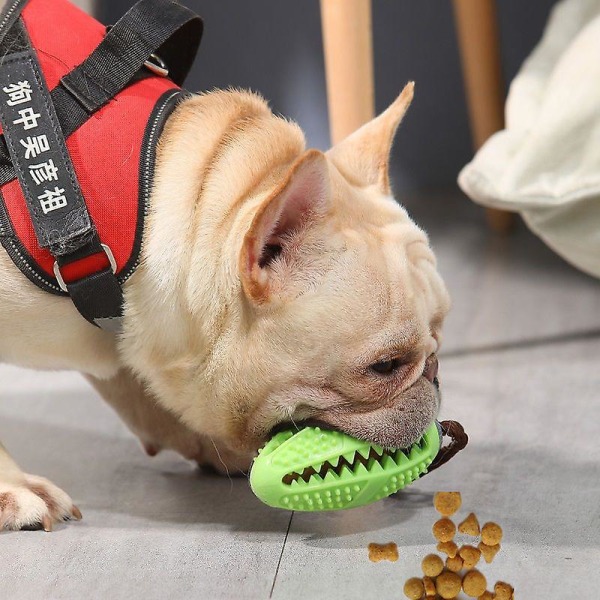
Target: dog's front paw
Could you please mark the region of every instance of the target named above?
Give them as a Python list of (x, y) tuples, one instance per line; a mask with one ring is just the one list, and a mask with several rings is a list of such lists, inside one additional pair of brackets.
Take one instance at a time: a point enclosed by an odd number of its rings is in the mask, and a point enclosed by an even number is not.
[(23, 480), (18, 483), (11, 483), (0, 481), (0, 530), (5, 529), (17, 530), (22, 529), (43, 529), (47, 531), (51, 531), (55, 522), (72, 519), (81, 520), (81, 513), (66, 493), (45, 478), (24, 474)]

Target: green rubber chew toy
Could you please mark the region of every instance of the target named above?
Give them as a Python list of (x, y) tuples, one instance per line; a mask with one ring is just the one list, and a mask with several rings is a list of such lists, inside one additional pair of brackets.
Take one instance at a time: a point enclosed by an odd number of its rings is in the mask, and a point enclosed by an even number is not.
[(409, 448), (391, 450), (359, 440), (341, 432), (313, 427), (306, 427), (297, 431), (286, 430), (275, 435), (260, 451), (253, 464), (250, 475), (250, 484), (255, 495), (269, 506), (298, 511), (320, 511), (346, 509), (366, 505), (388, 496), (407, 486), (424, 474), (440, 450), (442, 435), (442, 428), (435, 422), (430, 425), (421, 438)]

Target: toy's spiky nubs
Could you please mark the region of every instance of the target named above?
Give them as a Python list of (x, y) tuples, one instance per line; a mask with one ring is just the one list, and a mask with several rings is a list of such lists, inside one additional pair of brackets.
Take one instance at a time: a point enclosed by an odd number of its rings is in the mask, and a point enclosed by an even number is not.
[(260, 451), (253, 464), (250, 476), (251, 487), (257, 497), (270, 506), (299, 511), (323, 511), (357, 507), (368, 504), (392, 494), (408, 485), (425, 473), (440, 451), (443, 429), (434, 421), (417, 442), (407, 449), (387, 449), (362, 441), (340, 432), (322, 429), (318, 427), (306, 427), (297, 431), (286, 430), (275, 435)]

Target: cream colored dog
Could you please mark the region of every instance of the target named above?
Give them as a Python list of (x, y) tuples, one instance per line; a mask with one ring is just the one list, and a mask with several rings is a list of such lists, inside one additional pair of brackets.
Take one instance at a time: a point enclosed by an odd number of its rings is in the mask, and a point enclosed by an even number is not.
[[(40, 291), (20, 273), (0, 248), (0, 361), (38, 369), (69, 369), (81, 371), (141, 439), (149, 454), (171, 447), (189, 459), (235, 469), (246, 469), (254, 453), (278, 424), (314, 420), (385, 446), (405, 446), (416, 440), (438, 412), (437, 362), (440, 328), (450, 304), (426, 237), (390, 195), (388, 160), (394, 133), (413, 97), (412, 83), (385, 112), (326, 153), (307, 149), (299, 126), (273, 115), (261, 97), (241, 91), (218, 91), (186, 99), (169, 119), (159, 145), (156, 178), (144, 240), (141, 266), (125, 286), (124, 334), (117, 338), (86, 323), (69, 300)], [(68, 495), (45, 479), (24, 473), (0, 445), (0, 524), (7, 529), (41, 524), (47, 531), (55, 520), (81, 516)]]

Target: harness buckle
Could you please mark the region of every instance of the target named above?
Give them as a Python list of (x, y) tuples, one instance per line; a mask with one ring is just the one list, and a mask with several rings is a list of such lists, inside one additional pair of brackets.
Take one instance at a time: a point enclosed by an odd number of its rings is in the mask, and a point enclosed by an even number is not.
[[(60, 271), (60, 267), (57, 261), (55, 261), (53, 267), (53, 271), (56, 279), (60, 288), (64, 292), (68, 292), (68, 288)], [(113, 274), (115, 274), (117, 270), (117, 264), (112, 251), (109, 246), (105, 244), (100, 244), (103, 250), (107, 257)]]

